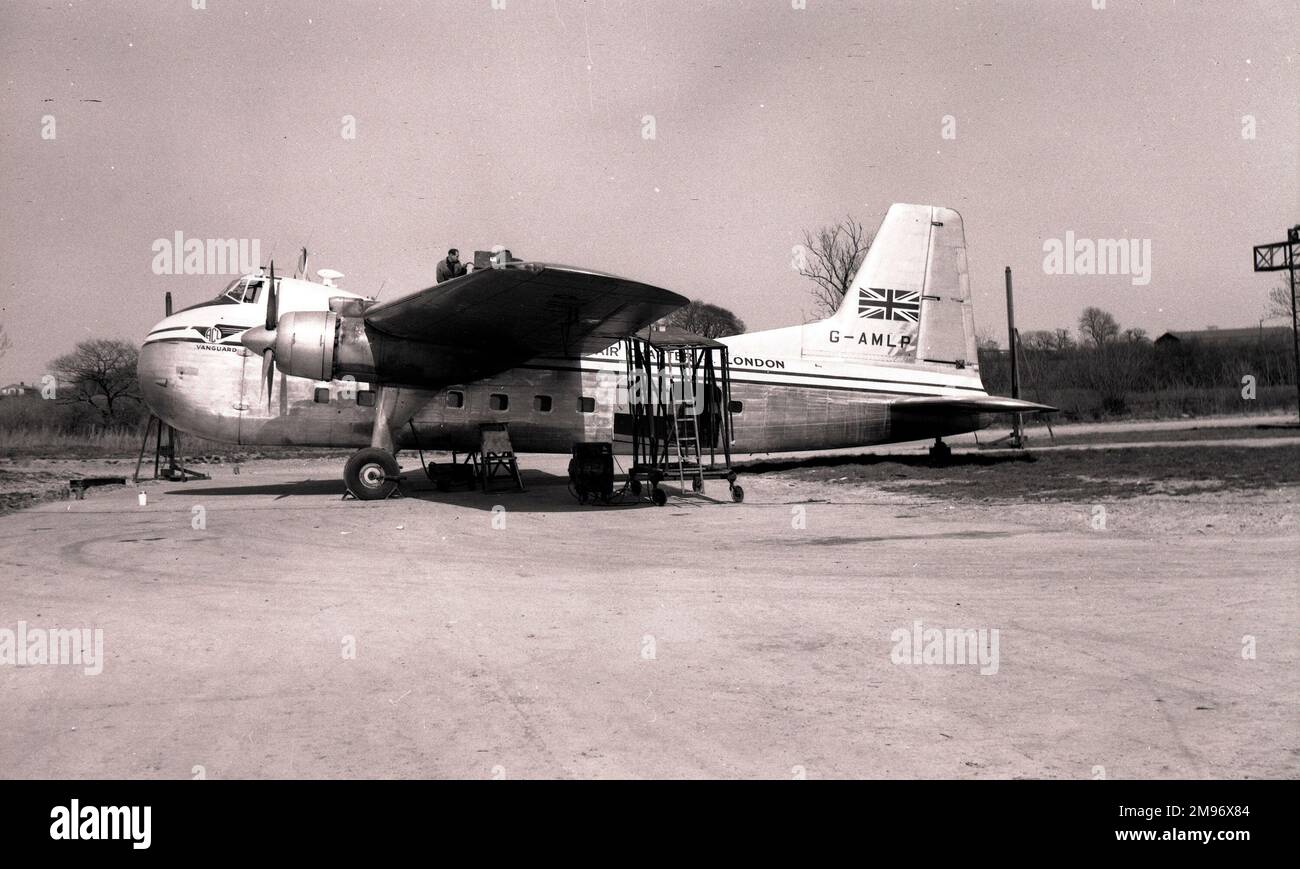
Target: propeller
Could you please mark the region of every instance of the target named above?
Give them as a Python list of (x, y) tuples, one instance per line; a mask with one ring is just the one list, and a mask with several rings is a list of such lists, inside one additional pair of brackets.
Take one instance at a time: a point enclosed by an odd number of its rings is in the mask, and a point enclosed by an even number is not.
[(273, 383), (275, 374), (274, 351), (278, 318), (278, 296), (275, 279), (274, 262), (272, 259), (269, 270), (265, 326), (247, 330), (241, 337), (241, 344), (262, 356), (261, 389), (266, 398), (268, 411), (271, 407), (273, 395)]
[(294, 276), (295, 279), (307, 275), (308, 251), (304, 245), (301, 249), (300, 254)]
[[(269, 332), (274, 333), (278, 322), (278, 296), (275, 279), (274, 260), (271, 260), (269, 272), (268, 297), (266, 312), (266, 328)], [(273, 382), (275, 374), (274, 353), (274, 346), (268, 346), (262, 353), (262, 382), (266, 396), (268, 412), (272, 402)]]

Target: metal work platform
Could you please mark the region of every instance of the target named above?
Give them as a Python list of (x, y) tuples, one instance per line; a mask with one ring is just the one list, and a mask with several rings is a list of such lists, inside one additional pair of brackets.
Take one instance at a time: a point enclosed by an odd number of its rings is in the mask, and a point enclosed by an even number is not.
[(633, 496), (641, 494), (643, 478), (650, 483), (650, 496), (657, 505), (666, 503), (667, 495), (660, 483), (675, 480), (684, 494), (688, 480), (694, 492), (703, 492), (706, 479), (726, 479), (733, 500), (740, 502), (744, 495), (731, 464), (731, 445), (734, 441), (728, 348), (718, 341), (670, 328), (646, 330), (624, 339), (627, 414), (616, 414), (615, 434), (630, 438), (632, 457), (628, 485)]
[[(439, 464), (425, 463), (422, 449), (420, 449), (421, 462), (429, 479), (443, 492), (462, 486), (472, 488), (479, 485), (484, 493), (499, 489), (498, 482), (504, 479), (519, 491), (526, 491), (519, 471), (517, 458), (508, 431), (508, 423), (480, 423), (480, 448), (466, 452), (462, 458), (456, 451), (452, 451), (452, 462)], [(416, 430), (411, 422), (412, 434)]]

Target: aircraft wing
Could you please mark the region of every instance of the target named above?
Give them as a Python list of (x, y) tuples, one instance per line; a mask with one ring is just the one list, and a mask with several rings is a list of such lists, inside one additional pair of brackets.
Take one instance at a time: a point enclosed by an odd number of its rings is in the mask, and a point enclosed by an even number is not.
[(945, 413), (960, 414), (972, 414), (1056, 412), (1058, 408), (1013, 398), (986, 395), (969, 397), (956, 396), (950, 397), (945, 396), (925, 397), (902, 399), (891, 404), (891, 408), (907, 411), (912, 410), (919, 413), (941, 415)]
[(611, 275), (555, 265), (524, 262), (501, 268), (483, 269), (397, 299), (374, 304), (363, 314), (367, 327), (401, 338), (491, 356), (506, 365), (541, 356), (569, 356), (598, 352), (688, 303), (687, 298), (660, 288)]

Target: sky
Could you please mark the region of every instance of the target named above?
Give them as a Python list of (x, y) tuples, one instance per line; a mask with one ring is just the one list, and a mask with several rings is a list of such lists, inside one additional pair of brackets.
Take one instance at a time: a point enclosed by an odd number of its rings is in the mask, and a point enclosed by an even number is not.
[[(0, 383), (39, 380), (49, 361), (89, 336), (142, 340), (170, 290), (179, 308), (217, 295), (229, 276), (154, 274), (157, 239), (254, 238), (282, 272), (306, 244), (313, 269), (337, 268), (347, 289), (386, 298), (429, 285), (444, 251), (507, 245), (517, 256), (613, 272), (731, 308), (754, 330), (804, 322), (815, 316), (809, 283), (790, 267), (803, 232), (851, 215), (874, 229), (893, 201), (955, 207), (964, 217), (978, 332), (1006, 340), (1003, 266), (1014, 269), (1019, 329), (1074, 327), (1082, 307), (1096, 305), (1154, 336), (1168, 329), (1255, 325), (1279, 276), (1252, 273), (1251, 245), (1280, 241), (1300, 217), (1300, 2), (1049, 0), (957, 3), (922, 0), (427, 0), (399, 2), (181, 0), (9, 1), (0, 5), (0, 268), (0, 321), (13, 346), (0, 361)], [(1045, 241), (1127, 238), (1151, 245), (1149, 283), (1124, 275), (1047, 274)]]

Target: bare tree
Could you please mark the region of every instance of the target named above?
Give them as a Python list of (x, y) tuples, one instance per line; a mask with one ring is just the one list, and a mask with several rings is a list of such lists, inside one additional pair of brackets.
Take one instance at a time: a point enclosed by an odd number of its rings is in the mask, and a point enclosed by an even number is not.
[(1076, 345), (1073, 335), (1068, 329), (1058, 328), (1053, 330), (1031, 330), (1020, 333), (1020, 346), (1024, 350), (1053, 353), (1061, 353), (1073, 349)]
[(1084, 341), (1097, 347), (1101, 347), (1116, 340), (1120, 332), (1119, 324), (1111, 314), (1099, 308), (1089, 306), (1084, 309), (1079, 319), (1079, 331)]
[(728, 309), (699, 300), (695, 300), (666, 317), (663, 321), (667, 324), (707, 338), (716, 338), (739, 334), (745, 332), (745, 323)]
[(843, 221), (822, 227), (814, 233), (805, 230), (803, 249), (796, 254), (795, 267), (800, 275), (813, 281), (816, 286), (811, 290), (817, 310), (825, 316), (833, 315), (839, 308), (874, 238), (866, 232), (862, 224), (849, 215)]
[(114, 339), (90, 339), (78, 343), (73, 352), (59, 357), (48, 365), (55, 375), (61, 396), (68, 402), (95, 411), (104, 425), (113, 425), (132, 421), (139, 407), (139, 397), (136, 367), (138, 352), (134, 345), (126, 341)]
[(1142, 343), (1148, 341), (1149, 337), (1147, 331), (1140, 327), (1133, 327), (1123, 330), (1123, 335), (1126, 341), (1133, 343)]
[[(1291, 292), (1289, 281), (1284, 281), (1270, 290), (1267, 301), (1265, 313), (1265, 318), (1279, 318), (1290, 319), (1293, 315)], [(1297, 311), (1297, 323), (1300, 324), (1300, 311)], [(1296, 291), (1300, 294), (1300, 288)]]
[(1028, 330), (1020, 333), (1020, 346), (1023, 351), (1051, 351), (1055, 349), (1056, 345), (1055, 333), (1049, 330)]

